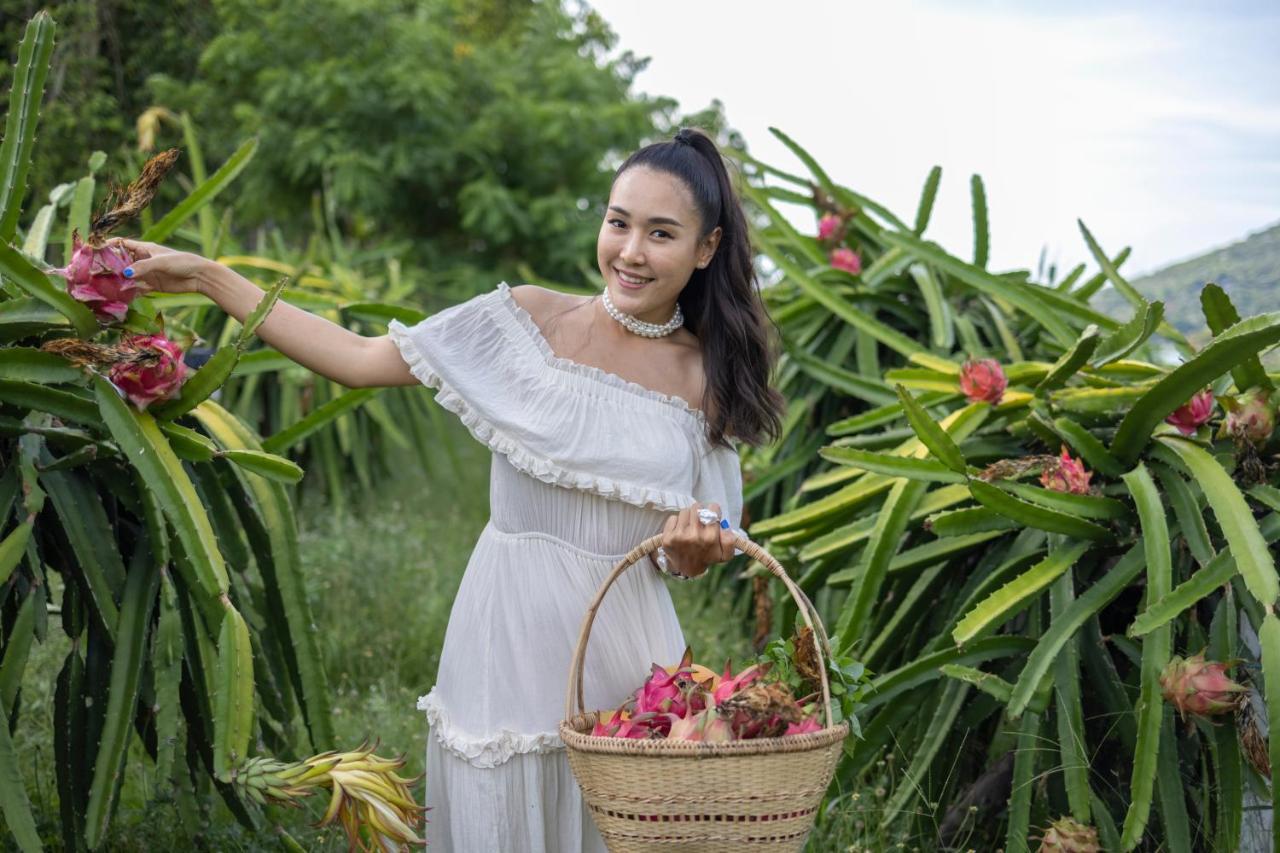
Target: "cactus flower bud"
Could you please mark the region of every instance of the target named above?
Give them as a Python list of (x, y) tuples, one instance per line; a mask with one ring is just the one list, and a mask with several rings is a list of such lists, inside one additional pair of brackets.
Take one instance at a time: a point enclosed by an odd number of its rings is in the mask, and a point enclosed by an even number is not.
[(1212, 391), (1206, 388), (1199, 391), (1186, 403), (1179, 407), (1166, 417), (1166, 422), (1174, 426), (1184, 435), (1191, 435), (1195, 433), (1198, 427), (1208, 421), (1214, 411), (1215, 399)]
[(1205, 662), (1203, 652), (1186, 659), (1175, 655), (1168, 663), (1159, 678), (1164, 698), (1175, 706), (1183, 718), (1189, 713), (1206, 717), (1236, 710), (1247, 688), (1231, 680), (1225, 673), (1230, 664), (1213, 661)]
[(137, 280), (124, 277), (122, 271), (133, 262), (128, 253), (120, 244), (96, 245), (81, 242), (78, 234), (73, 234), (73, 251), (71, 260), (67, 267), (51, 270), (55, 274), (65, 278), (68, 291), (73, 298), (87, 305), (102, 323), (124, 320), (130, 302), (144, 291)]
[(123, 340), (121, 348), (129, 353), (112, 365), (109, 371), (109, 379), (140, 410), (145, 410), (153, 401), (175, 398), (186, 377), (187, 368), (182, 358), (183, 354), (177, 344), (162, 335), (134, 335)]
[(1270, 400), (1268, 392), (1264, 390), (1255, 390), (1236, 397), (1222, 397), (1221, 402), (1227, 413), (1219, 430), (1219, 437), (1229, 437), (1256, 445), (1264, 444), (1271, 436), (1275, 428), (1275, 407)]
[(830, 263), (833, 268), (844, 270), (853, 275), (858, 275), (862, 269), (861, 259), (856, 252), (846, 247), (840, 247), (830, 252)]
[(844, 223), (841, 217), (835, 214), (827, 213), (822, 216), (818, 225), (818, 239), (822, 241), (828, 241), (833, 239), (842, 231)]
[(985, 401), (994, 404), (999, 403), (1007, 386), (1007, 379), (999, 363), (992, 359), (970, 360), (962, 365), (959, 382), (963, 392), (970, 402)]
[(1089, 492), (1092, 473), (1084, 467), (1082, 460), (1071, 457), (1065, 445), (1061, 446), (1061, 454), (1055, 464), (1046, 466), (1041, 475), (1040, 482), (1046, 489), (1073, 494), (1085, 494)]
[(1096, 828), (1078, 822), (1070, 817), (1063, 817), (1051, 824), (1041, 839), (1038, 853), (1099, 853), (1102, 849), (1099, 842)]

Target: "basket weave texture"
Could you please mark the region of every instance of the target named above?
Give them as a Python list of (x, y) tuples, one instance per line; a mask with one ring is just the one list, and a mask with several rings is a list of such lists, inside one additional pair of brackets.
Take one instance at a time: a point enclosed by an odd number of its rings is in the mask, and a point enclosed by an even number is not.
[(582, 675), (586, 647), (595, 614), (608, 589), (620, 575), (659, 546), (661, 534), (643, 541), (620, 561), (598, 591), (584, 619), (570, 669), (565, 717), (558, 728), (574, 775), (610, 853), (661, 851), (672, 853), (728, 853), (732, 851), (801, 851), (813, 825), (816, 812), (830, 783), (849, 727), (846, 721), (834, 724), (825, 661), (831, 650), (828, 639), (814, 606), (771, 555), (749, 539), (738, 536), (734, 545), (767, 568), (775, 578), (783, 582), (813, 634), (819, 665), (826, 726), (816, 733), (718, 743), (614, 738), (589, 735), (600, 715), (584, 709)]

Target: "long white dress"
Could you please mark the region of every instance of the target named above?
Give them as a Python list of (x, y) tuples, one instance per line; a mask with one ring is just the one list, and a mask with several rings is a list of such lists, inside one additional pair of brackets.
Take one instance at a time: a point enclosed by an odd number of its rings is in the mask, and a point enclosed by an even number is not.
[[(458, 853), (570, 853), (606, 850), (574, 779), (558, 734), (573, 648), (589, 603), (619, 559), (643, 539), (660, 532), (666, 517), (693, 502), (717, 502), (735, 529), (741, 520), (742, 485), (737, 448), (710, 446), (702, 414), (678, 397), (665, 395), (598, 368), (556, 356), (533, 319), (500, 282), (495, 289), (409, 326), (392, 321), (389, 332), (412, 371), (492, 452), (490, 487), (491, 516), (471, 555), (450, 614), (436, 684), (417, 703), (427, 716), (426, 777), (428, 849)], [(646, 559), (623, 574), (604, 598), (589, 637), (583, 673), (587, 709), (614, 709), (649, 675), (651, 663), (676, 663), (686, 644), (664, 579)]]

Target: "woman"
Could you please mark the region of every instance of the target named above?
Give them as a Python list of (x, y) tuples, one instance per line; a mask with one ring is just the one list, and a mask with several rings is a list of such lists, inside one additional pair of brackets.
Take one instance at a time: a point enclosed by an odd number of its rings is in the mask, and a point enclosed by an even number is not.
[[(767, 383), (774, 359), (765, 312), (755, 285), (743, 213), (716, 145), (701, 132), (682, 129), (674, 139), (637, 150), (617, 171), (598, 238), (597, 262), (607, 286), (600, 297), (582, 298), (527, 285), (510, 288), (506, 284), (409, 327), (392, 321), (388, 335), (369, 339), (280, 301), (256, 332), (264, 341), (297, 362), (350, 388), (426, 383), (492, 452), (490, 518), (471, 555), (450, 615), (436, 685), (418, 701), (430, 724), (426, 755), (427, 841), (445, 852), (604, 850), (604, 845), (578, 790), (557, 732), (571, 657), (586, 608), (617, 561), (640, 541), (662, 531), (662, 548), (650, 571), (635, 567), (621, 576), (602, 602), (590, 637), (582, 675), (587, 709), (615, 708), (648, 676), (651, 663), (677, 661), (686, 644), (660, 571), (686, 580), (731, 557), (743, 500), (736, 442), (758, 443), (777, 436), (783, 400)], [(135, 259), (131, 274), (159, 291), (204, 293), (241, 321), (257, 305), (263, 291), (231, 270), (192, 254), (125, 240)]]

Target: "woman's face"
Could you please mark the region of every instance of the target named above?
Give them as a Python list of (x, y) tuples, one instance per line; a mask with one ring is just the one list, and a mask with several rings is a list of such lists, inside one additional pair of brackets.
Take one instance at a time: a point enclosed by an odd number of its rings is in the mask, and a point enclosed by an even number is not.
[(710, 261), (722, 233), (718, 226), (705, 238), (699, 240), (702, 224), (690, 192), (679, 179), (668, 173), (643, 166), (634, 166), (623, 172), (614, 182), (597, 243), (598, 266), (609, 290), (610, 299), (619, 310), (647, 322), (662, 323), (670, 319), (677, 299), (695, 269), (705, 267)]

